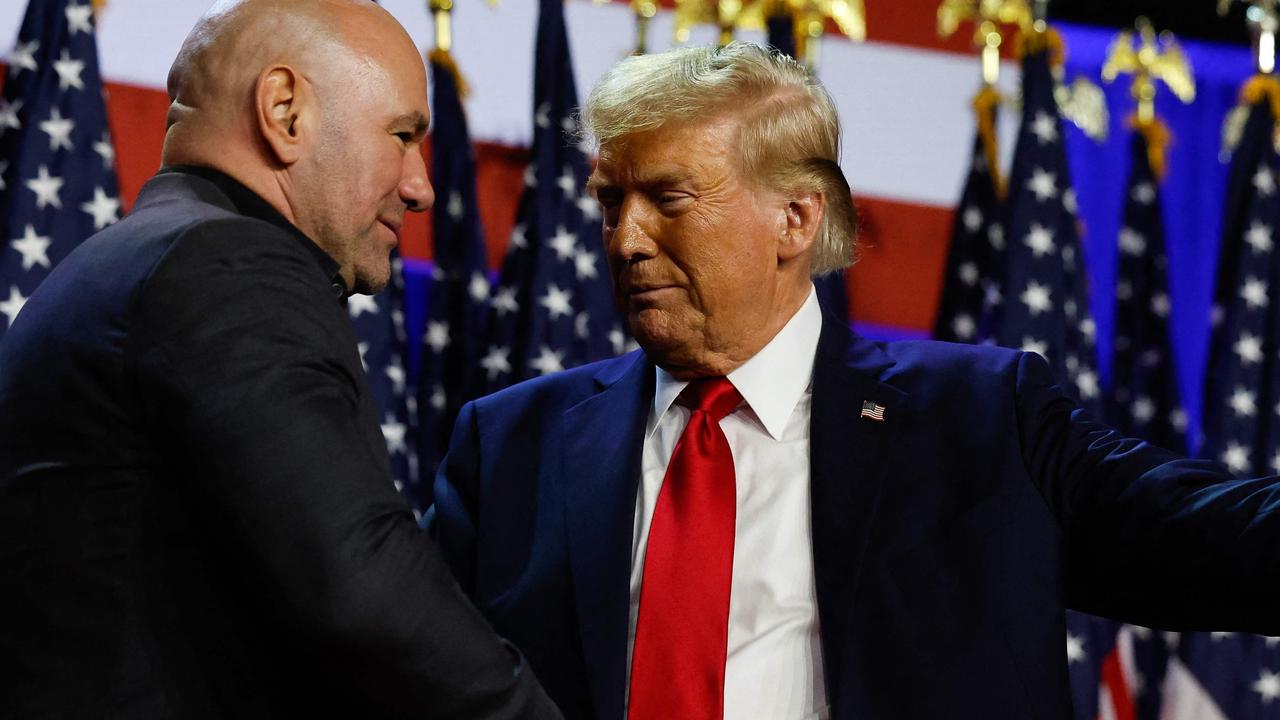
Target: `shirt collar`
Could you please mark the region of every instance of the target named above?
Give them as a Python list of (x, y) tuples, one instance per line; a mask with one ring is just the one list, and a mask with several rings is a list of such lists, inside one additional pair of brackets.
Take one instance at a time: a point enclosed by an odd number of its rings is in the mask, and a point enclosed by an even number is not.
[[(809, 296), (801, 307), (766, 346), (727, 376), (759, 419), (771, 437), (780, 441), (793, 411), (811, 382), (814, 358), (821, 329), (822, 317), (815, 290), (811, 285)], [(652, 433), (688, 383), (677, 379), (660, 367), (655, 367), (656, 381), (654, 399), (646, 436)]]
[(157, 174), (178, 173), (196, 176), (210, 182), (224, 194), (239, 214), (276, 225), (300, 241), (314, 257), (329, 280), (334, 293), (341, 300), (350, 294), (340, 273), (340, 264), (268, 202), (236, 179), (214, 168), (188, 165), (163, 166)]

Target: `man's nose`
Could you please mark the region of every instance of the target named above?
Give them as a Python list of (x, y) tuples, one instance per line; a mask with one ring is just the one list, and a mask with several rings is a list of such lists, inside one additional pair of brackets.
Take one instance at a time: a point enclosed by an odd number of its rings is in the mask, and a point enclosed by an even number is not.
[(646, 228), (650, 223), (646, 222), (646, 214), (640, 202), (633, 198), (627, 198), (618, 209), (617, 221), (611, 236), (608, 251), (618, 259), (627, 262), (650, 258), (657, 254), (657, 246), (652, 235)]
[(422, 212), (431, 208), (434, 204), (435, 196), (427, 174), (426, 164), (420, 147), (411, 149), (405, 153), (402, 168), (401, 178), (398, 187), (398, 193), (409, 211)]

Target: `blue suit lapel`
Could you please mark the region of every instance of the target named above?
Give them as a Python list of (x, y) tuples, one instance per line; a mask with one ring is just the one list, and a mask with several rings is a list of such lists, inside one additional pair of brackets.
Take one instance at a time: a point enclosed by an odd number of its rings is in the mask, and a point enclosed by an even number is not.
[[(596, 717), (605, 720), (619, 720), (624, 712), (631, 552), (635, 504), (645, 424), (653, 391), (653, 367), (638, 352), (606, 365), (595, 377), (599, 392), (566, 411), (563, 419), (566, 441), (563, 467), (569, 552), (583, 653)], [(878, 380), (894, 362), (873, 344), (853, 334), (841, 324), (825, 317), (815, 364), (811, 426), (812, 525), (815, 571), (827, 683), (833, 698), (843, 662), (852, 605), (884, 477), (889, 449), (904, 427), (905, 393)], [(870, 401), (885, 407), (884, 423), (858, 417), (863, 401)]]
[(608, 364), (595, 377), (598, 393), (567, 410), (563, 418), (567, 450), (563, 461), (569, 553), (581, 640), (595, 716), (601, 720), (621, 720), (624, 710), (629, 602), (629, 581), (635, 503), (640, 472), (643, 437), (654, 380), (652, 366), (639, 351)]
[[(813, 549), (820, 624), (828, 691), (832, 698), (839, 696), (837, 682), (846, 659), (851, 613), (865, 553), (887, 468), (886, 459), (904, 425), (905, 393), (879, 380), (893, 362), (881, 349), (825, 317), (814, 369), (810, 451)], [(864, 400), (884, 406), (884, 422), (859, 417)]]

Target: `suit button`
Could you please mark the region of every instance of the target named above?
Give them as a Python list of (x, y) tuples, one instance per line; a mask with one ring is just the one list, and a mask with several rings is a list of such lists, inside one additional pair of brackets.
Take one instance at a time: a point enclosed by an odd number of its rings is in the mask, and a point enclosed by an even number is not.
[(343, 284), (339, 282), (335, 282), (331, 284), (331, 291), (336, 298), (340, 299), (344, 298), (345, 294), (345, 288)]

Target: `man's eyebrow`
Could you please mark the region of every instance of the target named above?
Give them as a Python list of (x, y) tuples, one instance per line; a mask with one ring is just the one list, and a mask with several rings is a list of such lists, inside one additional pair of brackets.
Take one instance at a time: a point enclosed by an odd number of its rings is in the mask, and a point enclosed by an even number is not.
[(422, 113), (416, 110), (396, 116), (391, 122), (391, 127), (410, 127), (415, 135), (422, 135), (427, 132), (429, 125), (428, 118)]
[(609, 186), (611, 183), (610, 179), (602, 176), (597, 172), (593, 172), (587, 179), (585, 185), (586, 191), (593, 192), (600, 188)]
[[(661, 187), (677, 185), (687, 182), (693, 174), (685, 170), (673, 169), (662, 169), (651, 173), (646, 173), (642, 171), (635, 176), (633, 180), (635, 185), (646, 188)], [(604, 187), (610, 187), (616, 185), (615, 181), (605, 176), (600, 175), (597, 170), (588, 179), (586, 184), (587, 190), (594, 190)]]
[(647, 187), (678, 185), (687, 181), (693, 176), (688, 170), (674, 169), (662, 169), (649, 173), (639, 173), (636, 178), (637, 184)]

